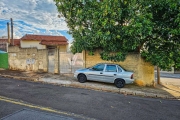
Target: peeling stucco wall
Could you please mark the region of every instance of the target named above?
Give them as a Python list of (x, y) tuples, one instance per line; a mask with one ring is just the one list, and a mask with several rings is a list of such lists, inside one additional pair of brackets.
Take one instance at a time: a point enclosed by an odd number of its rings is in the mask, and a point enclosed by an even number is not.
[(44, 49), (39, 50), (35, 48), (20, 48), (16, 46), (10, 46), (9, 49), (8, 53), (9, 63), (9, 69), (16, 70), (26, 70), (37, 71), (41, 70), (42, 71), (47, 72), (48, 63), (47, 60), (47, 51), (48, 50)]
[(48, 49), (44, 49), (30, 48), (20, 48), (16, 46), (10, 46), (9, 49), (9, 56), (8, 54), (9, 60), (9, 69), (16, 70), (24, 70), (37, 71), (42, 70), (40, 71), (46, 72), (59, 73), (60, 71), (60, 63), (59, 65), (60, 59), (64, 59), (64, 58), (58, 54), (63, 53), (67, 54), (67, 45), (60, 45), (62, 46), (57, 46), (57, 48), (55, 50), (55, 54), (53, 56), (54, 60), (53, 58), (52, 64), (54, 64), (52, 69), (54, 69), (55, 70), (47, 71), (49, 70), (48, 67), (50, 67), (49, 62), (50, 62), (48, 58)]

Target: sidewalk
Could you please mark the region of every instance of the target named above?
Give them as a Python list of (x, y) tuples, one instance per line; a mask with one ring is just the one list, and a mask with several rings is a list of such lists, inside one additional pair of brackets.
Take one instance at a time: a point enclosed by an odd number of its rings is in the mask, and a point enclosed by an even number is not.
[[(161, 84), (166, 85), (172, 85), (177, 87), (180, 88), (180, 74), (175, 73), (177, 74), (175, 74), (171, 72), (163, 71), (160, 72), (160, 78), (161, 76), (160, 80)], [(157, 75), (157, 74), (155, 70), (155, 79)]]
[[(75, 78), (74, 79), (72, 74), (65, 74), (61, 75), (46, 73), (36, 73), (34, 72), (20, 71), (4, 70), (0, 69), (0, 76), (4, 77), (8, 77), (16, 79), (23, 80), (39, 82), (57, 85), (69, 87), (73, 87), (80, 88), (95, 90), (100, 91), (110, 92), (122, 94), (127, 95), (131, 95), (145, 97), (157, 98), (170, 99), (180, 99), (180, 87), (172, 85), (173, 84), (167, 84), (163, 83), (163, 85), (157, 85), (154, 87), (141, 87), (134, 85), (127, 85), (123, 88), (117, 88), (112, 84), (96, 82), (93, 82), (89, 81), (85, 83), (79, 83)], [(165, 78), (160, 78), (163, 79)]]

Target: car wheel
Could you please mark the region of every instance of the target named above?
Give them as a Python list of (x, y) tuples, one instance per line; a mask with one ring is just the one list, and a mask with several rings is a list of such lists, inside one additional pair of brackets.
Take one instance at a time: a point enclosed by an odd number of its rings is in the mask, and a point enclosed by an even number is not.
[(121, 79), (116, 79), (115, 82), (114, 82), (117, 88), (123, 88), (125, 85), (125, 81)]
[(85, 75), (84, 74), (80, 74), (79, 76), (78, 74), (78, 81), (81, 83), (83, 83), (87, 81), (87, 79)]

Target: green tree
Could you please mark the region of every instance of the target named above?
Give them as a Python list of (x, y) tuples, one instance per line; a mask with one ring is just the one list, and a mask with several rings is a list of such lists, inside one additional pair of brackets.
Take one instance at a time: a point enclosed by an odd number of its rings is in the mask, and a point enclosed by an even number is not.
[(168, 68), (173, 65), (176, 67), (180, 67), (180, 49), (179, 45), (180, 19), (180, 12), (179, 14), (180, 7), (180, 3), (176, 0), (146, 0), (148, 1), (140, 0), (104, 0), (100, 2), (96, 0), (55, 0), (59, 12), (65, 19), (69, 27), (69, 31), (73, 36), (74, 40), (72, 48), (72, 53), (80, 52), (83, 50), (88, 50), (91, 55), (95, 50), (99, 49), (103, 52), (100, 53), (102, 59), (106, 60), (115, 61), (123, 61), (129, 52), (139, 52), (146, 60), (150, 62), (154, 65), (158, 65), (162, 68)]
[(146, 60), (150, 62), (154, 65), (156, 65), (163, 69), (170, 68), (172, 65), (176, 68), (180, 68), (180, 1), (178, 0), (149, 0), (145, 6), (149, 6), (147, 10), (147, 12), (151, 13), (152, 15), (152, 21), (153, 25), (152, 28), (153, 28), (151, 36), (147, 38), (146, 44), (145, 44), (141, 54)]

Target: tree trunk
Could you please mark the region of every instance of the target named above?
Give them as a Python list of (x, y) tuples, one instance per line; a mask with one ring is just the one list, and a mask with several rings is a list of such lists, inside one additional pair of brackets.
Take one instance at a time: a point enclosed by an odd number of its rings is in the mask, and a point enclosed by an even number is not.
[(160, 84), (160, 70), (158, 66), (157, 67), (157, 83)]

